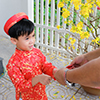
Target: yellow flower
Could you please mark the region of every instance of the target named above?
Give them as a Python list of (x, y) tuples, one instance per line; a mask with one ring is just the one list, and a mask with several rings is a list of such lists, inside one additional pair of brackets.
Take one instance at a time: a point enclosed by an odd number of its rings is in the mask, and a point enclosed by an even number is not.
[(54, 92), (56, 89), (53, 89)]
[(58, 7), (59, 8), (64, 6), (64, 3), (63, 2), (59, 2)]
[(81, 21), (77, 24), (77, 27), (80, 31), (83, 27), (83, 22)]
[(97, 0), (96, 4), (100, 7), (100, 0)]
[(69, 22), (65, 21), (63, 22), (66, 24)]
[(52, 95), (55, 96), (59, 96), (57, 95), (59, 92), (58, 90), (57, 92)]
[(95, 42), (95, 40), (95, 39), (91, 41), (94, 42)]
[(67, 9), (63, 8), (64, 13), (63, 11), (62, 16), (64, 18), (66, 18), (71, 15), (70, 14), (70, 13)]
[(53, 94), (53, 96), (59, 96), (57, 94)]
[(56, 92), (59, 93), (59, 91)]
[(49, 0), (49, 4), (51, 1), (52, 0)]
[(96, 4), (94, 4), (94, 7), (96, 7)]
[(81, 5), (81, 0), (72, 0), (76, 10), (79, 10), (79, 6)]
[(89, 32), (84, 32), (84, 36), (88, 39), (90, 35)]
[(71, 43), (72, 46), (76, 41), (75, 39), (74, 39), (72, 39), (70, 43)]
[(79, 9), (79, 5), (76, 5), (75, 8), (77, 11)]
[(90, 35), (89, 32), (81, 32), (80, 36), (81, 38), (82, 39), (87, 38), (88, 39)]
[(73, 94), (73, 99), (76, 100), (75, 96)]
[(75, 33), (76, 31), (76, 27), (73, 25), (71, 28), (71, 32)]
[(68, 49), (71, 49), (71, 47), (68, 47)]
[(84, 18), (88, 18), (90, 13), (93, 13), (92, 6), (93, 6), (91, 2), (90, 4), (88, 3), (84, 3), (86, 4), (82, 4), (81, 7), (80, 16), (81, 14)]
[(100, 43), (100, 38), (98, 37), (96, 37), (95, 42), (95, 43), (100, 44), (99, 41)]
[(61, 95), (62, 98), (64, 98), (64, 95)]
[(69, 11), (65, 8), (62, 9), (63, 12), (67, 11)]
[(67, 40), (72, 40), (72, 37), (71, 37)]
[(59, 30), (60, 29), (60, 25), (57, 25), (57, 29)]
[(76, 48), (72, 45), (71, 47), (74, 49)]
[(72, 48), (74, 49), (76, 48), (72, 45), (77, 41), (73, 38), (71, 37), (67, 40), (69, 40)]

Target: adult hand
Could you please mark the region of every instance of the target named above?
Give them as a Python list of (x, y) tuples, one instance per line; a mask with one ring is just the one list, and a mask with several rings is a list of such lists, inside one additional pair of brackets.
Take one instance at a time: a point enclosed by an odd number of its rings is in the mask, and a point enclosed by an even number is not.
[(77, 56), (71, 63), (71, 65), (74, 65), (74, 67), (78, 67), (88, 62), (87, 59), (86, 60), (84, 53), (83, 55)]
[(66, 85), (64, 77), (64, 73), (66, 69), (67, 68), (61, 68), (63, 69), (59, 69), (54, 75), (54, 76), (59, 83), (63, 85)]

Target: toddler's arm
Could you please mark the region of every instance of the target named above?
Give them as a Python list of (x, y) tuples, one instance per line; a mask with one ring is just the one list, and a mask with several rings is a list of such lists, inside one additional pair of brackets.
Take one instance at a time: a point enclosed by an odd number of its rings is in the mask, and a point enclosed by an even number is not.
[(49, 75), (43, 74), (39, 74), (41, 75), (38, 75), (33, 78), (32, 79), (32, 86), (34, 86), (39, 82), (44, 85), (48, 85), (52, 79)]

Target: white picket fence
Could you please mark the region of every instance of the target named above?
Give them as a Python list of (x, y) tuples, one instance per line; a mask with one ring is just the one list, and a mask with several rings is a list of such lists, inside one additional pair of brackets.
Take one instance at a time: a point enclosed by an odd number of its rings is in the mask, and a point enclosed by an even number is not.
[[(51, 3), (49, 3), (49, 0), (45, 0), (45, 3), (44, 0), (33, 0), (33, 16), (34, 14), (33, 22), (35, 23), (36, 29), (36, 43), (35, 43), (37, 48), (39, 48), (43, 51), (45, 50), (47, 52), (56, 53), (58, 55), (59, 53), (64, 55), (71, 56), (75, 57), (76, 56), (79, 54), (85, 53), (83, 52), (85, 51), (80, 49), (79, 53), (77, 53), (77, 49), (79, 48), (79, 45), (83, 47), (87, 44), (84, 44), (84, 40), (80, 42), (79, 43), (78, 36), (78, 35), (74, 33), (71, 33), (70, 30), (70, 24), (68, 28), (67, 27), (65, 23), (64, 24), (65, 19), (61, 18), (60, 11), (61, 9), (57, 6), (60, 0), (51, 0)], [(66, 42), (64, 38), (65, 34), (71, 34), (68, 36), (70, 36), (74, 37), (77, 41), (75, 45), (74, 44), (75, 48), (74, 50), (69, 50), (68, 48), (70, 44), (68, 40), (66, 44)], [(59, 30), (56, 28), (58, 24), (59, 25), (62, 24), (63, 28), (60, 28)], [(88, 46), (88, 51), (91, 51), (92, 49), (92, 48), (89, 44)], [(67, 48), (66, 50), (61, 46), (66, 46)], [(56, 2), (58, 3), (55, 3)]]

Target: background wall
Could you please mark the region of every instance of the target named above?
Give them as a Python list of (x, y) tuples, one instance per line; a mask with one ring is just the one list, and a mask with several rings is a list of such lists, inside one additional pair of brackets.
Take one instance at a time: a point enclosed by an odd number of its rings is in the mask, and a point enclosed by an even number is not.
[(3, 28), (5, 23), (8, 19), (9, 18), (13, 15), (19, 12), (24, 12), (28, 15), (31, 20), (32, 20), (33, 12), (32, 14), (33, 7), (32, 9), (33, 5), (32, 2), (34, 1), (32, 0), (0, 0), (0, 35), (7, 36), (4, 31)]

